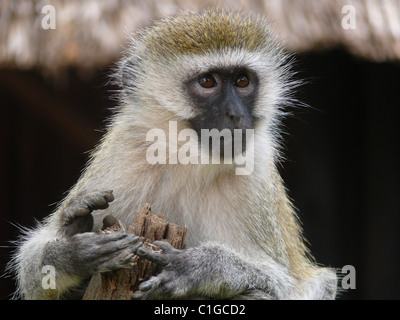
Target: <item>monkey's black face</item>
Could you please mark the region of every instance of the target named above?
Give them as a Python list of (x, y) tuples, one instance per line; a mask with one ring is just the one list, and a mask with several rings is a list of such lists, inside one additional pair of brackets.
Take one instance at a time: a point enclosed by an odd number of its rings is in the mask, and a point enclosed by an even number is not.
[[(254, 73), (244, 68), (237, 68), (233, 69), (214, 69), (199, 75), (185, 84), (189, 96), (194, 107), (200, 111), (200, 115), (194, 118), (190, 121), (192, 127), (201, 138), (202, 129), (217, 129), (219, 133), (226, 129), (231, 132), (232, 139), (228, 141), (220, 136), (220, 154), (224, 157), (224, 146), (230, 144), (233, 150), (235, 136), (234, 132), (241, 133), (243, 151), (245, 150), (246, 134), (246, 129), (254, 129), (254, 122), (253, 111), (255, 106), (258, 90), (258, 79)], [(213, 146), (209, 142), (210, 150)]]

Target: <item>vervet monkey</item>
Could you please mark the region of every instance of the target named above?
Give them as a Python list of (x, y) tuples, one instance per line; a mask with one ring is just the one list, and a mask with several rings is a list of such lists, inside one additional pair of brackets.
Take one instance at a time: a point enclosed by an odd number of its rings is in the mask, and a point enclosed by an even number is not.
[[(198, 13), (185, 11), (159, 21), (152, 26), (138, 31), (120, 64), (116, 77), (121, 86), (120, 103), (101, 142), (94, 151), (80, 179), (54, 212), (34, 229), (25, 232), (10, 267), (16, 271), (19, 296), (28, 299), (60, 299), (69, 297), (80, 290), (93, 274), (129, 266), (128, 260), (136, 254), (162, 265), (163, 272), (140, 285), (140, 290), (132, 296), (136, 299), (159, 298), (280, 299), (335, 299), (337, 278), (334, 270), (316, 266), (303, 241), (302, 231), (277, 169), (279, 154), (280, 121), (294, 85), (287, 56), (272, 35), (267, 21), (259, 16), (221, 10), (208, 9)], [(253, 163), (249, 174), (237, 174), (238, 164), (233, 161), (220, 164), (196, 162), (193, 158), (186, 164), (176, 161), (176, 152), (184, 145), (198, 151), (197, 158), (215, 157), (200, 139), (178, 140), (165, 148), (168, 154), (166, 163), (149, 163), (149, 150), (156, 142), (162, 147), (163, 139), (149, 139), (148, 134), (152, 129), (160, 129), (171, 140), (171, 122), (179, 132), (187, 128), (200, 135), (204, 129), (255, 132), (248, 143), (243, 143), (243, 150), (229, 155), (221, 147), (217, 155), (224, 160), (234, 159), (240, 155), (253, 155)], [(161, 241), (162, 253), (154, 253), (142, 248), (136, 237), (122, 233), (101, 235), (92, 231), (100, 229), (103, 217), (110, 214), (128, 225), (133, 223), (133, 215), (144, 203), (150, 203), (153, 210), (163, 212), (169, 222), (187, 226), (186, 250), (177, 250)], [(41, 268), (45, 265), (54, 266), (56, 273), (56, 289), (43, 289)], [(241, 142), (247, 141), (248, 135), (243, 135)], [(238, 142), (235, 135), (230, 144)]]

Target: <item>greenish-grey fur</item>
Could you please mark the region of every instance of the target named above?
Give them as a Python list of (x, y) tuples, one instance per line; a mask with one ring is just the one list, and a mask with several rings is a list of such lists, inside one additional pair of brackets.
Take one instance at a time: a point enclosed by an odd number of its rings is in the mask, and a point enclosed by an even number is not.
[(251, 51), (259, 51), (264, 49), (269, 46), (267, 42), (270, 33), (268, 25), (265, 20), (261, 22), (259, 16), (245, 16), (236, 12), (213, 10), (206, 10), (200, 13), (189, 11), (183, 11), (174, 16), (163, 19), (157, 22), (150, 28), (146, 28), (138, 33), (140, 39), (151, 53), (169, 57), (182, 54), (201, 54), (229, 49), (245, 49)]

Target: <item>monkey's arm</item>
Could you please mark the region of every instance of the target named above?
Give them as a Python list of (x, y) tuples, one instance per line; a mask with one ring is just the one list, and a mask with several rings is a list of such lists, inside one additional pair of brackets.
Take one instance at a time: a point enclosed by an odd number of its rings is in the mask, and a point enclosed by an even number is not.
[[(106, 271), (127, 266), (129, 260), (140, 245), (138, 238), (124, 233), (100, 234), (90, 232), (93, 225), (92, 210), (108, 207), (108, 202), (114, 200), (109, 192), (96, 192), (82, 196), (77, 196), (66, 202), (59, 209), (48, 221), (32, 231), (26, 233), (9, 269), (14, 269), (17, 275), (18, 292), (23, 299), (54, 299), (67, 298), (70, 293), (80, 287), (94, 273)], [(47, 275), (53, 278), (53, 286), (41, 283)], [(52, 268), (53, 274), (42, 273), (44, 265)]]
[(202, 297), (209, 298), (246, 298), (267, 299), (287, 299), (293, 290), (294, 280), (289, 274), (288, 270), (267, 257), (262, 263), (253, 263), (226, 247), (215, 243), (207, 243), (196, 247), (183, 250), (177, 250), (165, 242), (155, 242), (163, 249), (162, 253), (156, 253), (151, 250), (143, 248), (138, 249), (137, 254), (164, 267), (160, 274), (141, 284), (140, 291), (134, 293), (133, 299), (162, 298)]

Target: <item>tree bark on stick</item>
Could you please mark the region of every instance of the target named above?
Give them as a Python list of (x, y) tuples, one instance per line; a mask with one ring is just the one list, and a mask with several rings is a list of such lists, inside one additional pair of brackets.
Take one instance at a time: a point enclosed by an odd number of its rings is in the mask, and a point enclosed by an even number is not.
[[(131, 261), (133, 265), (131, 269), (119, 269), (114, 271), (96, 274), (92, 278), (84, 295), (83, 300), (130, 300), (133, 292), (138, 290), (140, 283), (159, 273), (161, 269), (156, 264), (135, 255)], [(186, 227), (182, 227), (168, 222), (164, 219), (164, 215), (160, 213), (156, 214), (152, 212), (149, 204), (145, 204), (140, 211), (134, 215), (134, 224), (127, 227), (118, 220), (111, 216), (107, 216), (103, 221), (103, 227), (100, 233), (109, 233), (117, 231), (121, 231), (140, 236), (143, 246), (155, 250), (162, 250), (151, 243), (160, 239), (167, 241), (173, 246), (178, 249), (184, 248), (184, 243), (186, 232)]]

